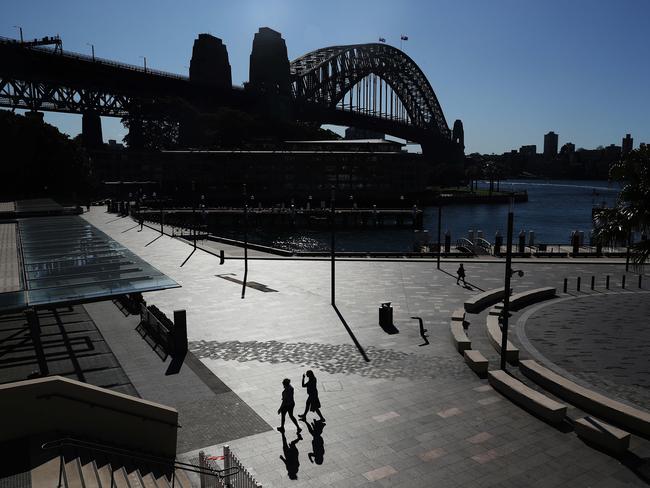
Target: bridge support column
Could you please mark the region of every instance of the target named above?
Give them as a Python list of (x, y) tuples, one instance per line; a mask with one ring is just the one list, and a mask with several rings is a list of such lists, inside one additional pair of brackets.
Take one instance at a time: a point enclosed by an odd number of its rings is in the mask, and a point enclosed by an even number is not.
[(39, 111), (31, 110), (29, 111), (25, 112), (25, 117), (43, 122), (44, 120), (44, 113)]
[(100, 115), (93, 111), (83, 112), (82, 119), (82, 137), (85, 148), (94, 148), (101, 147), (103, 143), (101, 121)]

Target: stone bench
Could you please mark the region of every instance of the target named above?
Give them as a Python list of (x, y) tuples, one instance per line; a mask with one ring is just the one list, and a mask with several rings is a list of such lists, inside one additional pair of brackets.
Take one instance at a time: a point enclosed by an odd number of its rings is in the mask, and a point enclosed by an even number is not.
[(545, 287), (526, 291), (510, 296), (509, 310), (519, 310), (531, 304), (556, 297), (556, 289), (553, 287)]
[(459, 321), (463, 323), (465, 319), (465, 311), (462, 309), (458, 309), (453, 312), (452, 317), (452, 321)]
[(595, 418), (587, 416), (576, 420), (574, 426), (574, 430), (578, 436), (606, 450), (617, 454), (621, 454), (629, 448), (630, 437), (630, 433), (624, 431)]
[(486, 308), (504, 299), (505, 295), (504, 288), (499, 288), (490, 290), (474, 295), (464, 302), (464, 308), (467, 313), (479, 313)]
[(465, 361), (471, 369), (475, 372), (480, 375), (485, 375), (487, 374), (489, 362), (478, 350), (473, 350), (469, 349), (464, 351), (464, 355)]
[(459, 353), (463, 354), (465, 350), (471, 349), (471, 342), (467, 336), (464, 329), (462, 322), (456, 320), (452, 320), (450, 328), (452, 336), (452, 339)]
[(650, 413), (622, 403), (579, 385), (542, 366), (533, 360), (523, 360), (520, 365), (522, 373), (550, 392), (581, 409), (624, 428), (645, 438), (650, 438)]
[[(497, 315), (488, 315), (486, 322), (488, 337), (497, 352), (501, 355), (501, 349), (502, 333)], [(517, 364), (519, 355), (519, 351), (508, 339), (506, 346), (506, 351), (505, 356), (507, 361), (512, 364)]]
[(551, 423), (558, 424), (562, 422), (566, 414), (567, 407), (564, 405), (530, 388), (520, 381), (501, 370), (488, 371), (488, 379), (490, 384), (497, 390), (515, 403), (532, 412)]

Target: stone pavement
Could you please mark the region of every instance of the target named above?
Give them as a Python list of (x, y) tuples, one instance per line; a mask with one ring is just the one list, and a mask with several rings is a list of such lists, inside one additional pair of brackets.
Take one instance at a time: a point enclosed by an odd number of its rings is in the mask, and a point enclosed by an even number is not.
[[(296, 388), (297, 414), (307, 398), (299, 383), (303, 372), (311, 368), (318, 379), (323, 413), (327, 420), (321, 436), (303, 428), (301, 441), (290, 423), (287, 428), (287, 443), (294, 441), (300, 463), (296, 480), (290, 480), (282, 456), (286, 457), (281, 434), (272, 431), (236, 439), (227, 442), (263, 486), (380, 486), (429, 487), (546, 486), (601, 487), (644, 486), (643, 480), (628, 465), (587, 446), (572, 433), (555, 429), (506, 400), (467, 368), (449, 340), (449, 317), (476, 290), (498, 287), (503, 281), (503, 264), (465, 262), (470, 289), (455, 285), (456, 263), (443, 262), (443, 271), (437, 271), (434, 263), (403, 261), (337, 261), (337, 307), (371, 360), (365, 362), (330, 303), (328, 261), (256, 260), (249, 263), (249, 279), (278, 291), (270, 293), (249, 288), (241, 299), (241, 285), (216, 275), (243, 278), (243, 262), (229, 259), (220, 267), (218, 258), (199, 250), (181, 267), (192, 247), (166, 236), (154, 241), (157, 232), (147, 228), (138, 234), (129, 219), (116, 220), (97, 207), (84, 217), (182, 285), (181, 289), (148, 293), (145, 298), (170, 315), (175, 309), (186, 308), (191, 351), (270, 425), (278, 425), (282, 377), (289, 377)], [(621, 275), (621, 264), (558, 263), (521, 264), (526, 276), (513, 282), (516, 290), (551, 285), (561, 290), (563, 277)], [(382, 301), (392, 301), (398, 334), (388, 335), (377, 325), (377, 308)], [(410, 316), (422, 316), (432, 344), (422, 347), (416, 322)], [(311, 464), (308, 454), (318, 450), (321, 438), (324, 444), (324, 462)], [(210, 454), (220, 454), (220, 444), (203, 448)], [(649, 457), (643, 444), (636, 460)], [(195, 458), (195, 450), (184, 457)]]

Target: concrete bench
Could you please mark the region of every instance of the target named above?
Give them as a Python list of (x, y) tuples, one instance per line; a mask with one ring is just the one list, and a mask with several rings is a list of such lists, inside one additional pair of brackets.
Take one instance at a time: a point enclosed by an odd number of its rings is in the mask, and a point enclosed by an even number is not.
[(542, 366), (533, 360), (523, 360), (520, 365), (521, 372), (545, 389), (581, 409), (624, 428), (645, 438), (650, 438), (650, 413), (622, 403), (579, 385)]
[(497, 304), (489, 310), (488, 315), (500, 316), (502, 313), (503, 309), (503, 305), (501, 304)]
[(464, 308), (467, 313), (479, 313), (486, 308), (504, 299), (505, 295), (504, 288), (499, 288), (490, 290), (474, 295), (464, 302)]
[(459, 353), (463, 354), (464, 350), (471, 349), (471, 342), (467, 336), (464, 329), (462, 322), (452, 320), (450, 328), (452, 336), (452, 339)]
[(478, 350), (473, 350), (469, 349), (464, 351), (464, 355), (465, 361), (472, 370), (478, 374), (483, 375), (487, 374), (489, 362)]
[(490, 384), (497, 390), (514, 402), (518, 404), (542, 418), (552, 423), (557, 424), (562, 422), (566, 414), (567, 407), (546, 396), (541, 393), (534, 390), (502, 370), (488, 371), (488, 379)]
[[(502, 333), (497, 315), (488, 315), (486, 322), (488, 337), (497, 352), (501, 355), (501, 349)], [(506, 351), (505, 356), (507, 361), (512, 364), (517, 364), (519, 355), (519, 351), (508, 339), (506, 346)]]
[(556, 297), (556, 289), (553, 287), (545, 287), (531, 290), (529, 290), (510, 296), (510, 304), (509, 306), (510, 310), (519, 310), (531, 304)]
[(629, 448), (630, 437), (630, 433), (624, 431), (595, 418), (587, 416), (576, 420), (574, 427), (576, 434), (580, 437), (606, 450), (617, 454), (621, 454)]
[(452, 321), (459, 321), (463, 323), (465, 319), (465, 311), (462, 309), (458, 309), (453, 312), (452, 317)]

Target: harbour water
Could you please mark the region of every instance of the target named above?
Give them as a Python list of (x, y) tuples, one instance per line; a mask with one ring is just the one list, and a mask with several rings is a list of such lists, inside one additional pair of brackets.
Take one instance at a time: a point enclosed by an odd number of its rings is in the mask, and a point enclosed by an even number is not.
[[(536, 243), (557, 244), (569, 244), (570, 233), (575, 230), (584, 231), (587, 240), (592, 227), (592, 207), (613, 206), (620, 190), (620, 184), (605, 181), (567, 180), (509, 180), (500, 183), (500, 191), (528, 191), (528, 202), (514, 204), (514, 230), (516, 236), (522, 229), (527, 233), (534, 230)], [(482, 231), (486, 239), (493, 243), (496, 230), (505, 236), (508, 204), (452, 204), (442, 207), (442, 233), (449, 231), (453, 242), (462, 237), (467, 237), (469, 230)], [(343, 251), (412, 251), (414, 234), (412, 229), (372, 228), (358, 230), (336, 231), (337, 249)], [(328, 250), (330, 245), (330, 235), (328, 231), (300, 229), (273, 232), (266, 229), (250, 229), (249, 240), (256, 243), (289, 250)], [(428, 231), (430, 242), (437, 242), (437, 207), (425, 207), (424, 229)], [(241, 235), (232, 233), (223, 236), (240, 239)], [(487, 187), (487, 182), (481, 182), (478, 188)]]

